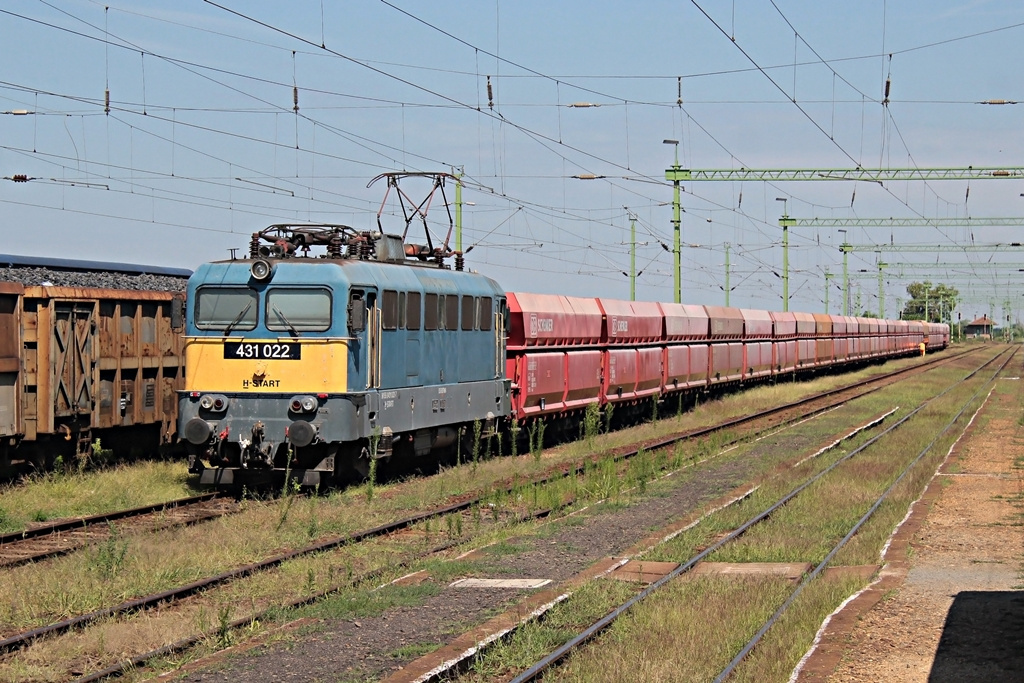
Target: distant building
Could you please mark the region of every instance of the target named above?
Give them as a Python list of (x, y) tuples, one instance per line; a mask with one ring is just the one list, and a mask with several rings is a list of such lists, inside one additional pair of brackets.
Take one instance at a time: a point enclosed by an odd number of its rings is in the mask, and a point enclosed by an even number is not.
[(986, 316), (982, 316), (966, 325), (964, 332), (964, 336), (968, 338), (972, 337), (974, 338), (991, 339), (992, 331), (995, 325), (993, 321)]

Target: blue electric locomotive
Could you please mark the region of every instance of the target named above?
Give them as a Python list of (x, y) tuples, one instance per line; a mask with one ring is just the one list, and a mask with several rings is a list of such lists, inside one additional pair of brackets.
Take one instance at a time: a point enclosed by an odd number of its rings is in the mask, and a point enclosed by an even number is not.
[[(190, 471), (201, 473), (200, 483), (227, 486), (266, 484), (289, 473), (306, 487), (326, 484), (337, 474), (366, 472), (370, 458), (402, 454), (419, 455), (454, 447), (461, 431), (472, 436), (476, 422), (484, 434), (492, 433), (498, 421), (510, 413), (510, 387), (504, 373), (506, 300), (495, 280), (463, 270), (460, 256), (453, 270), (444, 264), (442, 251), (405, 243), (397, 236), (365, 232), (338, 225), (276, 225), (253, 235), (248, 258), (205, 264), (188, 281), (185, 349), (186, 387), (179, 400), (179, 430), (190, 451)], [(327, 254), (310, 255), (311, 247), (325, 246)]]

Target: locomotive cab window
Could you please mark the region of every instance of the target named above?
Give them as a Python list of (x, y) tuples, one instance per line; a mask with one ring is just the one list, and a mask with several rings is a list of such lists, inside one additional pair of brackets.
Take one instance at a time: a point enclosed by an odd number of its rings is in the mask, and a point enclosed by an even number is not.
[(409, 292), (407, 296), (406, 319), (407, 330), (419, 330), (421, 326), (421, 294), (418, 292)]
[(438, 302), (439, 298), (437, 294), (429, 293), (425, 295), (424, 328), (427, 330), (435, 330), (439, 329), (439, 304)]
[(448, 295), (444, 297), (444, 329), (449, 330), (458, 330), (459, 300), (458, 295)]
[(296, 334), (300, 331), (325, 331), (331, 327), (331, 292), (324, 288), (272, 288), (266, 294), (266, 328), (272, 331), (285, 331)]
[(359, 332), (365, 329), (366, 319), (366, 311), (364, 299), (364, 293), (360, 290), (353, 290), (350, 294), (347, 313), (348, 315), (348, 327), (351, 332)]
[(382, 328), (385, 330), (395, 330), (399, 328), (399, 296), (398, 292), (390, 290), (384, 290), (382, 298), (381, 312), (382, 320)]
[(464, 331), (470, 331), (474, 329), (475, 309), (475, 301), (474, 297), (468, 296), (463, 296), (461, 302), (461, 329)]
[(480, 297), (478, 300), (478, 311), (477, 315), (478, 329), (482, 331), (490, 331), (492, 328), (492, 319), (493, 315), (492, 306), (492, 297)]
[(258, 295), (254, 290), (246, 288), (204, 287), (197, 290), (194, 317), (196, 328), (228, 331), (237, 330), (251, 330), (255, 328), (258, 318)]

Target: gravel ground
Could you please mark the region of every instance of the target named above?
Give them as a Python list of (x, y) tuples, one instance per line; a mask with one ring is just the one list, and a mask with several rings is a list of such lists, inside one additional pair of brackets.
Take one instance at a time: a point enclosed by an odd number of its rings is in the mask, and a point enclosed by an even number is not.
[(101, 271), (84, 272), (37, 267), (12, 267), (0, 263), (0, 281), (15, 282), (26, 285), (41, 285), (131, 290), (140, 291), (184, 291), (187, 284), (187, 278), (148, 274), (135, 274)]

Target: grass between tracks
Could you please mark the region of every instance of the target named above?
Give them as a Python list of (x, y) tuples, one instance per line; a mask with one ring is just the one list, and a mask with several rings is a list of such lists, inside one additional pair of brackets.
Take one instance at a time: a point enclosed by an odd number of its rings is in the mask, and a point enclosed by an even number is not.
[[(709, 680), (719, 673), (787, 596), (792, 586), (777, 578), (738, 578), (694, 575), (680, 578), (636, 607), (595, 642), (546, 679), (573, 681), (650, 681)], [(988, 375), (983, 371), (982, 377), (962, 384), (900, 428), (893, 437), (855, 456), (735, 543), (709, 557), (710, 561), (743, 562), (818, 562), (895, 479), (899, 472), (933, 439)], [(809, 645), (824, 617), (866, 582), (861, 579), (826, 574), (811, 583), (736, 671), (730, 681), (785, 681)], [(831, 565), (878, 564), (880, 549), (921, 491), (983, 398), (984, 394), (975, 399), (956, 427), (941, 437), (852, 541), (836, 557)], [(781, 496), (812, 470), (820, 470), (842, 454), (830, 453), (771, 479), (749, 498), (710, 517), (705, 522), (645, 556), (652, 560), (683, 561)], [(495, 673), (528, 665), (566, 639), (557, 635), (563, 628), (546, 629), (544, 621), (531, 626), (521, 642), (519, 636), (481, 661), (469, 680), (487, 680)], [(556, 619), (573, 619), (575, 595), (557, 608)], [(957, 376), (952, 371), (942, 373), (947, 384)], [(577, 629), (591, 622), (580, 616)], [(943, 384), (936, 377), (927, 384)]]
[(30, 477), (26, 482), (0, 487), (0, 534), (24, 529), (33, 522), (50, 522), (64, 518), (92, 515), (152, 504), (194, 495), (199, 492), (193, 485), (194, 480), (183, 463), (148, 461), (105, 469), (101, 471), (75, 472), (53, 472)]
[[(199, 526), (131, 537), (114, 535), (109, 541), (74, 555), (7, 572), (0, 588), (0, 622), (12, 632), (176, 585), (266, 557), (273, 552), (370, 526), (435, 505), (448, 497), (475, 490), (486, 490), (493, 482), (518, 477), (520, 481), (555, 463), (577, 459), (588, 451), (583, 442), (549, 452), (537, 461), (531, 455), (496, 459), (449, 469), (435, 476), (377, 487), (371, 501), (360, 486), (309, 500), (287, 496), (271, 501), (245, 501), (243, 513)], [(467, 513), (419, 525), (402, 544), (371, 542), (289, 563), (280, 570), (235, 583), (169, 615), (151, 614), (107, 624), (86, 632), (40, 643), (0, 664), (0, 678), (7, 680), (58, 680), (76, 668), (92, 668), (117, 656), (170, 642), (198, 630), (216, 633), (220, 625), (257, 609), (334, 585), (345, 585), (372, 568), (396, 564), (418, 550), (474, 535), (475, 541), (498, 540), (517, 532), (518, 527), (499, 524), (529, 509), (549, 507), (567, 501), (618, 500), (624, 490), (634, 485), (642, 495), (644, 483), (671, 457), (676, 465), (699, 460), (713, 452), (720, 440), (708, 440), (669, 455), (638, 457), (625, 474), (609, 463), (590, 466), (586, 475), (546, 487), (521, 486), (510, 495), (492, 493), (484, 505)], [(601, 437), (595, 446), (606, 448), (747, 413), (852, 380), (845, 376), (826, 378), (812, 384), (789, 384), (760, 388), (708, 404), (673, 420)], [(327, 604), (353, 605), (366, 593), (365, 586), (349, 586)], [(76, 482), (79, 490), (107, 473), (93, 473)], [(891, 364), (861, 372), (871, 374), (891, 370)], [(114, 490), (131, 488), (136, 484), (123, 480)], [(155, 479), (155, 475), (138, 470), (142, 480)], [(43, 491), (39, 481), (25, 487)], [(110, 505), (113, 509), (142, 502)], [(376, 583), (389, 580), (386, 572)]]

